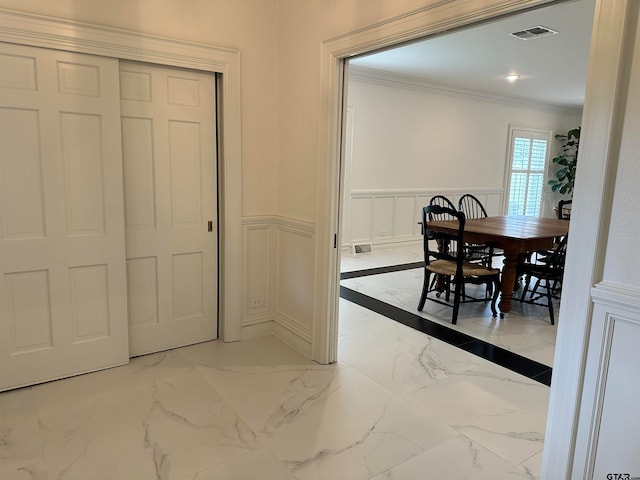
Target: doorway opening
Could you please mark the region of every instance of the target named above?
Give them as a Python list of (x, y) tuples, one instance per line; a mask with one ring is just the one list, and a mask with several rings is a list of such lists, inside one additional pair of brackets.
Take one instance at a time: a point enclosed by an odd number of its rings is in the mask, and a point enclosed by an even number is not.
[[(421, 243), (419, 212), (432, 195), (443, 194), (455, 202), (462, 194), (471, 193), (480, 198), (491, 215), (504, 215), (508, 124), (532, 124), (558, 133), (580, 125), (585, 88), (589, 43), (595, 1), (560, 3), (508, 16), (459, 31), (371, 54), (345, 59), (345, 109), (343, 135), (343, 178), (341, 198), (341, 296), (372, 307), (380, 301), (392, 307), (379, 306), (380, 310), (391, 309), (399, 317), (416, 314), (415, 323), (420, 324), (416, 309), (421, 287)], [(511, 326), (520, 315), (520, 330), (533, 321), (537, 329), (515, 351), (532, 361), (528, 368), (534, 377), (551, 370), (556, 327), (551, 335), (544, 309), (514, 302), (520, 313), (512, 313)], [(474, 339), (511, 351), (515, 346), (507, 342), (514, 337), (508, 332), (497, 333), (488, 311), (473, 309), (466, 320), (458, 323)], [(552, 74), (553, 84), (544, 85), (542, 69), (548, 66), (558, 72), (549, 61), (550, 51), (572, 50), (573, 34), (582, 40), (585, 49), (574, 57), (579, 64), (564, 76), (562, 72)], [(526, 29), (529, 23), (542, 25), (552, 21), (564, 37), (523, 41), (508, 34)], [(543, 216), (554, 216), (553, 207), (559, 199), (549, 190), (544, 192)], [(581, 28), (559, 26), (556, 19), (561, 10), (564, 18), (580, 19)], [(514, 84), (506, 81), (507, 66), (519, 69), (522, 82)], [(371, 253), (356, 254), (354, 245), (371, 244)], [(479, 52), (473, 45), (488, 45)], [(446, 310), (441, 317), (448, 323)]]

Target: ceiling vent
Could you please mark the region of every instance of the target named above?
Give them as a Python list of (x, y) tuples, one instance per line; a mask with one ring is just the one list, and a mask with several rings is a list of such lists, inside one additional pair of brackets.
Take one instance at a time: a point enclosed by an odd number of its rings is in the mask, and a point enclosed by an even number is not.
[(524, 40), (528, 40), (556, 34), (559, 33), (544, 26), (535, 26), (524, 30), (511, 33), (510, 35), (517, 38)]

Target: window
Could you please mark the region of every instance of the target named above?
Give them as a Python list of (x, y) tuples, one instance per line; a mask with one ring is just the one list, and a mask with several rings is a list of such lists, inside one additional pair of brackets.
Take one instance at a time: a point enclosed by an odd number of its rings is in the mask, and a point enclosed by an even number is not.
[(515, 129), (511, 126), (510, 130), (509, 163), (509, 169), (507, 177), (509, 182), (508, 188), (509, 192), (507, 210), (507, 215), (516, 215), (539, 216), (541, 211), (543, 190), (545, 182), (545, 168), (547, 161), (550, 132), (538, 130)]

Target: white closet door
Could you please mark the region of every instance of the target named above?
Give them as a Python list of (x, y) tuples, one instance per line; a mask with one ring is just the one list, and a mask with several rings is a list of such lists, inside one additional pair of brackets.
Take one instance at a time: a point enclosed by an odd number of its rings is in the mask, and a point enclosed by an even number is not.
[(7, 389), (126, 363), (128, 359), (128, 346), (121, 148), (117, 60), (0, 43), (0, 389)]
[(121, 61), (120, 70), (125, 202), (127, 266), (129, 314), (130, 355), (134, 356), (217, 338), (217, 246), (215, 80), (212, 75), (179, 69)]

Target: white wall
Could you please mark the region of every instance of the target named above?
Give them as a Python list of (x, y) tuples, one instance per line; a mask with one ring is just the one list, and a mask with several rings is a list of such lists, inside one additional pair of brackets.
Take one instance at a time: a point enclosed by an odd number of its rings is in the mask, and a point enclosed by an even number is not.
[(0, 8), (51, 16), (176, 39), (241, 50), (242, 74), (242, 153), (243, 189), (242, 210), (244, 215), (270, 214), (274, 212), (276, 176), (275, 170), (277, 101), (276, 94), (277, 71), (273, 66), (277, 57), (277, 0), (194, 0), (186, 1), (164, 0), (54, 0), (0, 0)]
[(442, 93), (425, 85), (423, 88), (404, 86), (399, 82), (382, 84), (357, 77), (349, 81), (348, 104), (354, 107), (354, 128), (352, 189), (415, 188), (500, 188), (504, 186), (505, 163), (508, 144), (509, 124), (552, 130), (554, 134), (576, 127), (580, 121), (579, 112), (558, 109), (510, 104), (496, 97), (486, 100), (461, 93)]
[[(345, 186), (350, 196), (342, 240), (343, 245), (370, 241), (375, 244), (401, 242), (420, 239), (420, 232), (416, 224), (420, 210), (433, 194), (444, 194), (455, 202), (463, 193), (471, 193), (477, 196), (492, 215), (503, 214), (506, 183), (505, 177), (510, 125), (544, 129), (555, 135), (580, 125), (580, 111), (525, 102), (498, 96), (433, 86), (418, 79), (358, 68), (350, 70), (348, 89), (348, 104), (353, 110), (350, 178)], [(545, 187), (542, 216), (555, 216), (553, 209), (560, 197)], [(555, 138), (550, 145), (551, 159), (561, 148)], [(555, 170), (551, 164), (548, 172), (551, 176)]]

